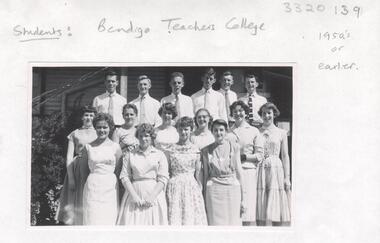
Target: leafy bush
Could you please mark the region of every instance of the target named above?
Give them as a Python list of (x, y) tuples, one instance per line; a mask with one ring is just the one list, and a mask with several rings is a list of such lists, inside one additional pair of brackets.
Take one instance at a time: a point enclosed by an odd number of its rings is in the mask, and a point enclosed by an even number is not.
[(31, 225), (53, 225), (58, 224), (55, 218), (58, 206), (58, 202), (60, 191), (66, 171), (64, 155), (66, 143), (66, 133), (64, 118), (65, 116), (60, 113), (56, 113), (49, 116), (43, 117), (34, 117), (32, 123), (32, 139), (31, 184)]

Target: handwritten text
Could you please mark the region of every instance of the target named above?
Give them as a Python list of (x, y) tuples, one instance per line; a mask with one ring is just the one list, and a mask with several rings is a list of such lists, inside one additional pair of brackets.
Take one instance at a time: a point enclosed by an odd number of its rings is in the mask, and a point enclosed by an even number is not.
[(148, 27), (140, 27), (136, 25), (131, 21), (129, 21), (127, 25), (122, 27), (116, 27), (112, 24), (108, 24), (106, 18), (102, 18), (99, 23), (97, 29), (99, 32), (112, 33), (114, 33), (135, 34), (134, 37), (137, 38), (142, 38), (142, 37), (150, 32), (150, 28)]
[(25, 26), (19, 25), (17, 25), (13, 27), (13, 35), (17, 37), (21, 37), (20, 42), (25, 42), (43, 40), (57, 40), (61, 38), (65, 33), (66, 30), (67, 36), (72, 36), (70, 26), (65, 29), (56, 27), (43, 28), (38, 26), (30, 28)]

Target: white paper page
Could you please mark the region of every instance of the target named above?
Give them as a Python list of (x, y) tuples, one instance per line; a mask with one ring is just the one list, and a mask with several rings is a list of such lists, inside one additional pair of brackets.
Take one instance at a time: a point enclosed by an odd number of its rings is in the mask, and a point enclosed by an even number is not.
[[(127, 242), (211, 242), (380, 242), (379, 223), (380, 213), (379, 118), (380, 90), (379, 77), (380, 3), (376, 1), (224, 1), (57, 1), (35, 0), (31, 1), (1, 1), (0, 8), (2, 19), (0, 40), (2, 44), (1, 59), (2, 87), (0, 91), (1, 110), (0, 149), (0, 182), (2, 194), (0, 207), (1, 237), (4, 242)], [(167, 63), (185, 65), (197, 63), (201, 66), (244, 63), (260, 63), (264, 65), (275, 63), (294, 65), (293, 95), (293, 225), (289, 228), (217, 228), (183, 229), (179, 228), (135, 229), (105, 227), (90, 229), (77, 229), (61, 227), (49, 227), (35, 228), (29, 226), (30, 174), (30, 145), (32, 82), (31, 63), (42, 63), (61, 66), (88, 66), (92, 63), (96, 66), (127, 66), (130, 62), (158, 66)], [(116, 31), (119, 28), (129, 29), (132, 22), (133, 31)], [(186, 30), (177, 30), (181, 25), (192, 26)], [(194, 30), (195, 22), (204, 28)]]

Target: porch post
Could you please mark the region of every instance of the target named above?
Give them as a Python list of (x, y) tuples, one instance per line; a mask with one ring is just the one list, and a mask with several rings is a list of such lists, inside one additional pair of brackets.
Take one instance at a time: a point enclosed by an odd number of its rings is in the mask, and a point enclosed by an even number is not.
[(120, 94), (128, 100), (127, 94), (128, 72), (127, 67), (123, 67), (121, 68), (120, 83)]

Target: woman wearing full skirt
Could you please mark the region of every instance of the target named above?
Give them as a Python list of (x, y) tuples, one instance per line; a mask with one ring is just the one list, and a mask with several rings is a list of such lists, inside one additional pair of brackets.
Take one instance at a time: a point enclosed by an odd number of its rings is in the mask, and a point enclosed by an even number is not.
[(276, 106), (271, 103), (265, 103), (260, 109), (259, 113), (264, 121), (263, 126), (259, 129), (264, 139), (264, 158), (263, 162), (259, 164), (258, 174), (257, 197), (257, 220), (260, 225), (271, 225), (276, 226), (289, 225), (291, 220), (290, 205), (290, 165), (288, 153), (287, 133), (286, 131), (275, 126), (273, 122), (274, 118), (278, 116), (279, 112)]
[(163, 152), (152, 146), (155, 136), (155, 131), (152, 125), (143, 122), (137, 129), (136, 135), (139, 140), (139, 146), (134, 152), (123, 154), (123, 164), (120, 176), (120, 179), (125, 189), (117, 221), (117, 225), (168, 225), (167, 214), (167, 206), (165, 198), (165, 190), (168, 177), (168, 166), (166, 157)]

